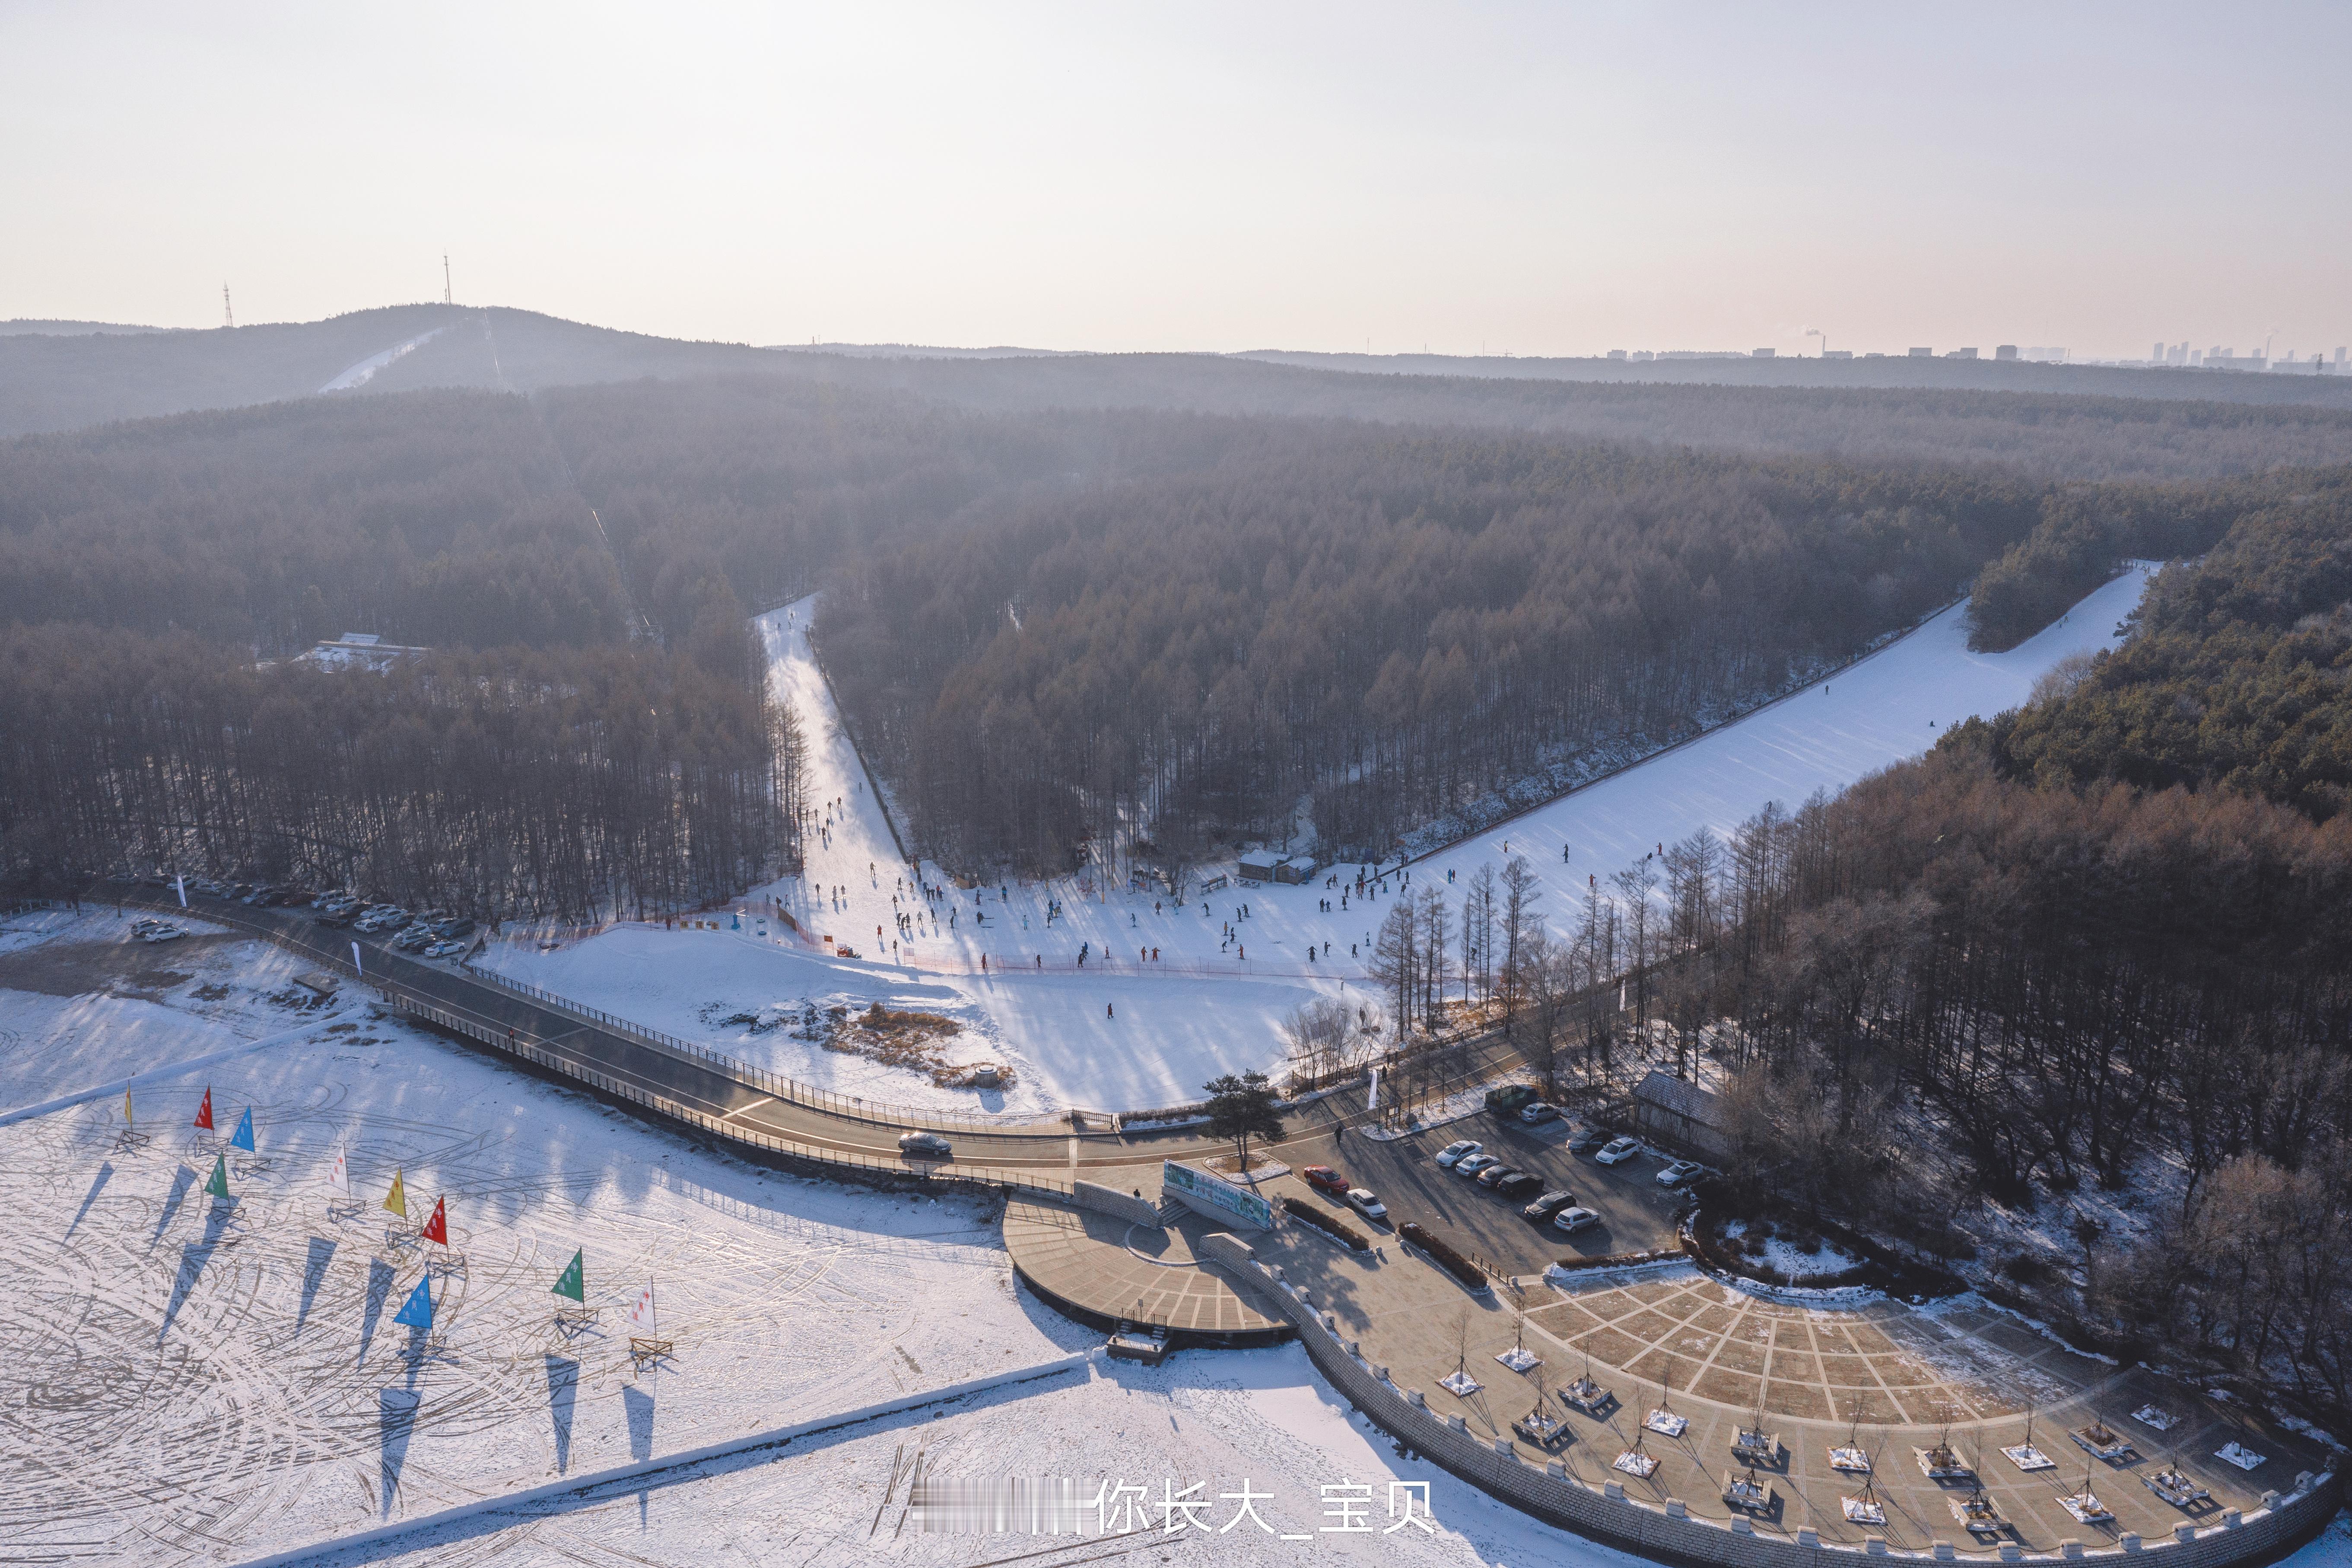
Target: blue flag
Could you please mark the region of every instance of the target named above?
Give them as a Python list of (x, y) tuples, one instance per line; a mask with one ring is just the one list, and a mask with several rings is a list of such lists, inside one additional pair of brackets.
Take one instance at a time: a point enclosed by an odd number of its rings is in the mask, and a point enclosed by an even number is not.
[(419, 1281), (394, 1320), (396, 1324), (429, 1331), (433, 1321), (433, 1304), (430, 1290), (430, 1275)]
[(256, 1152), (256, 1148), (251, 1109), (245, 1110), (230, 1141), (230, 1146), (247, 1152)]

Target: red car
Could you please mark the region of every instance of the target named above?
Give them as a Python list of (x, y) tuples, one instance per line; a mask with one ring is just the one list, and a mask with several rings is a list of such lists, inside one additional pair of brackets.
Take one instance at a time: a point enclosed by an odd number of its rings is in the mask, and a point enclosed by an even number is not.
[(1301, 1168), (1300, 1173), (1303, 1180), (1313, 1188), (1328, 1194), (1344, 1198), (1349, 1189), (1349, 1183), (1338, 1172), (1329, 1166), (1315, 1165)]

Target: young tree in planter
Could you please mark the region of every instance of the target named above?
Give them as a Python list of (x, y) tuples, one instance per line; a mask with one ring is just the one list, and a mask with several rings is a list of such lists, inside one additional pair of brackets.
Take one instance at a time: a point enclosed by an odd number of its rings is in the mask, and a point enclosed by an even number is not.
[(1279, 1138), (1284, 1131), (1274, 1089), (1263, 1073), (1253, 1071), (1238, 1077), (1227, 1073), (1202, 1086), (1209, 1098), (1207, 1131), (1212, 1137), (1234, 1140), (1239, 1173), (1247, 1175), (1247, 1142), (1253, 1136), (1269, 1140)]

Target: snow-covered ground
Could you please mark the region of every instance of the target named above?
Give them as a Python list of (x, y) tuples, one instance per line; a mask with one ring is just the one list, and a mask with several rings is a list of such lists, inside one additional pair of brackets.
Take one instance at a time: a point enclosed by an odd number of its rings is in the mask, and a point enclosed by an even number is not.
[[(1066, 1105), (1129, 1110), (1192, 1100), (1209, 1077), (1281, 1062), (1281, 1021), (1318, 993), (1377, 1005), (1363, 971), (1372, 932), (1403, 880), (1395, 873), (1368, 899), (1334, 887), (1233, 886), (1189, 902), (1066, 879), (957, 890), (940, 867), (904, 862), (806, 642), (810, 600), (761, 617), (775, 691), (796, 708), (810, 737), (811, 795), (823, 803), (804, 875), (751, 891), (743, 933), (622, 929), (544, 954), (532, 942), (493, 946), (484, 962), (512, 976), (690, 1038), (705, 1039), (800, 1080), (885, 1101), (976, 1110)], [(1812, 689), (1411, 866), (1411, 884), (1465, 879), (1481, 865), (1524, 854), (1544, 887), (1546, 917), (1564, 927), (1591, 875), (1603, 878), (1703, 827), (1727, 834), (1771, 800), (1790, 807), (1925, 750), (1953, 722), (2021, 704), (2037, 679), (2067, 656), (2112, 646), (2147, 575), (2135, 569), (2090, 595), (2060, 623), (2005, 654), (1969, 653), (1962, 605)], [(1013, 1066), (1013, 1090), (992, 1099), (825, 1050), (779, 1027), (755, 1036), (702, 1021), (710, 1005), (863, 1005), (873, 999), (939, 1012), (964, 1023), (971, 1037), (956, 1048)], [(811, 941), (752, 933), (770, 900), (800, 920)], [(860, 954), (843, 961), (823, 946), (825, 936)]]
[[(136, 1563), (237, 1560), (985, 1374), (1063, 1354), (1017, 1299), (987, 1199), (895, 1196), (797, 1180), (699, 1152), (594, 1102), (391, 1023), (347, 1019), (142, 1090), (150, 1146), (118, 1149), (119, 1101), (102, 1100), (0, 1127), (0, 1196), (15, 1237), (0, 1314), (1, 1472), (19, 1477), (7, 1527), (14, 1550)], [(415, 1358), (425, 1337), (393, 1321), (428, 1269), (427, 1247), (387, 1244), (383, 1199), (398, 1171), (418, 1223), (444, 1195), (458, 1272), (434, 1279), (436, 1352)], [(206, 1195), (213, 1154), (191, 1149), (189, 1121), (207, 1088), (222, 1130), (251, 1109), (266, 1170), (231, 1163), (228, 1204)], [(663, 1370), (634, 1375), (624, 1315), (650, 1281), (677, 1354)], [(576, 1249), (584, 1252), (586, 1297), (602, 1320), (577, 1338), (558, 1331), (551, 1288)], [(345, 1148), (360, 1211), (331, 1215), (327, 1172)]]
[(163, 1066), (233, 1049), (293, 1026), (307, 1016), (289, 988), (294, 974), (309, 967), (273, 946), (193, 921), (179, 921), (192, 934), (177, 942), (150, 945), (137, 942), (129, 931), (132, 916), (93, 905), (79, 914), (58, 910), (22, 913), (0, 921), (0, 1114), (121, 1080)]
[[(0, 1200), (14, 1236), (0, 1327), (0, 1473), (14, 1476), (6, 1535), (16, 1554), (124, 1564), (235, 1563), (466, 1508), (465, 1521), (367, 1549), (371, 1562), (834, 1562), (878, 1553), (916, 1564), (960, 1564), (1044, 1545), (1026, 1537), (919, 1535), (877, 1513), (895, 1463), (918, 1455), (941, 1478), (1067, 1477), (1086, 1488), (1201, 1484), (1212, 1531), (1234, 1519), (1244, 1489), (1270, 1530), (1315, 1536), (1284, 1543), (1248, 1521), (1192, 1547), (1207, 1562), (1244, 1563), (1315, 1555), (1434, 1564), (1631, 1562), (1543, 1527), (1415, 1460), (1344, 1410), (1297, 1350), (1186, 1353), (1151, 1370), (1108, 1364), (669, 1470), (663, 1458), (1041, 1363), (1100, 1342), (1016, 1288), (988, 1199), (896, 1194), (785, 1176), (699, 1150), (591, 1100), (355, 1007), (278, 1044), (179, 1073), (160, 1066), (139, 1092), (147, 1146), (119, 1147), (119, 1100), (101, 1100), (0, 1125)], [(251, 1110), (263, 1165), (230, 1164), (228, 1203), (206, 1195), (213, 1154), (191, 1147), (190, 1117), (207, 1089), (221, 1129)], [(379, 1203), (397, 1171), (417, 1220), (446, 1197), (455, 1269), (434, 1272), (426, 1247), (389, 1243)], [(675, 1356), (641, 1376), (630, 1364), (625, 1310), (650, 1281)], [(653, 1475), (507, 1512), (480, 1510), (484, 1500), (625, 1466)], [(551, 1288), (577, 1249), (596, 1324), (567, 1336)], [(1424, 1482), (1435, 1528), (1389, 1534), (1391, 1482)], [(1369, 1500), (1370, 1536), (1324, 1535), (1327, 1485)], [(79, 1041), (45, 1037), (38, 1052), (62, 1063), (44, 1089), (81, 1079)], [(341, 1215), (324, 1178), (337, 1151), (347, 1153), (359, 1211)], [(436, 1318), (430, 1337), (393, 1321), (427, 1279)], [(21, 1024), (37, 994), (0, 991), (0, 1027)]]
[(446, 327), (436, 327), (424, 333), (355, 363), (323, 384), (319, 390), (320, 395), (353, 390), (363, 385), (383, 368), (446, 331)]

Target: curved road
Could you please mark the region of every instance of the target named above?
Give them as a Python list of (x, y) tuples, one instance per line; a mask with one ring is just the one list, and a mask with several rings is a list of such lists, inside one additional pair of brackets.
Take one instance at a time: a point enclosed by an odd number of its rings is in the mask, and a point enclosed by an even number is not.
[[(420, 1003), (585, 1070), (687, 1107), (730, 1130), (803, 1146), (813, 1153), (864, 1164), (903, 1165), (897, 1142), (906, 1124), (867, 1120), (778, 1098), (713, 1064), (698, 1061), (560, 1005), (520, 995), (460, 970), (416, 961), (372, 938), (316, 923), (306, 911), (249, 907), (192, 892), (186, 915), (252, 932), (341, 975), (352, 975), (351, 944), (362, 949), (364, 983), (390, 995)], [(1192, 1129), (1116, 1132), (1035, 1125), (982, 1132), (961, 1128), (952, 1132), (953, 1165), (1001, 1170), (1056, 1186), (1076, 1178), (1150, 1190), (1149, 1171), (1162, 1160), (1197, 1158), (1229, 1147)], [(1336, 1094), (1289, 1112), (1290, 1131), (1271, 1148), (1328, 1142), (1349, 1117)], [(85, 894), (86, 900), (182, 914), (175, 899), (103, 883)], [(1481, 1072), (1498, 1072), (1517, 1064), (1518, 1057), (1492, 1036), (1471, 1042)]]

